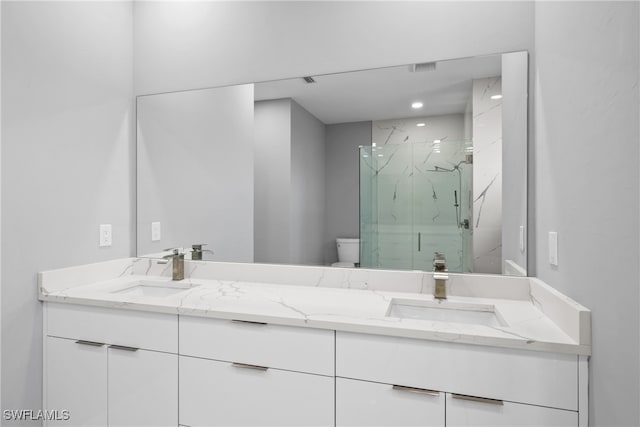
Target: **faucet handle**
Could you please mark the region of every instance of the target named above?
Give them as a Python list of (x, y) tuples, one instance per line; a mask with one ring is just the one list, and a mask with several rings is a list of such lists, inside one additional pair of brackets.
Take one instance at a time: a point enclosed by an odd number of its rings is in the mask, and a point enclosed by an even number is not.
[(181, 255), (180, 250), (179, 248), (166, 248), (168, 249), (163, 249), (163, 252), (170, 251), (173, 253), (163, 256), (163, 258), (173, 258), (173, 257)]

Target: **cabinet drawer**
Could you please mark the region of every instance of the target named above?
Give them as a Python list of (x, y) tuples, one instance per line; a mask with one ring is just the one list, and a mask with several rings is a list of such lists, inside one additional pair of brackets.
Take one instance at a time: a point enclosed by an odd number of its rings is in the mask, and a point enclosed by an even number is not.
[(336, 378), (336, 426), (393, 426), (397, 427), (406, 426), (433, 426), (441, 427), (445, 425), (445, 393), (434, 392), (365, 381)]
[(67, 304), (46, 303), (46, 332), (48, 336), (70, 338), (97, 342), (173, 353), (177, 353), (177, 315), (158, 313), (123, 310)]
[(183, 356), (179, 356), (180, 363), (179, 396), (179, 424), (193, 427), (206, 426), (324, 426), (329, 427), (334, 425), (334, 378), (317, 375), (271, 369), (254, 369), (237, 366), (231, 363)]
[(538, 427), (542, 426), (549, 427), (578, 427), (578, 412), (509, 402), (502, 402), (502, 404), (487, 403), (479, 401), (457, 399), (451, 395), (447, 395), (446, 401), (447, 421), (447, 427), (474, 427), (478, 426), (503, 427)]
[(204, 358), (255, 365), (330, 376), (334, 376), (334, 350), (335, 338), (334, 331), (233, 321), (180, 316), (179, 325), (179, 341), (180, 354)]
[(336, 375), (340, 377), (366, 380), (449, 392), (572, 410), (577, 410), (578, 366), (577, 356), (499, 348), (370, 335), (336, 332)]

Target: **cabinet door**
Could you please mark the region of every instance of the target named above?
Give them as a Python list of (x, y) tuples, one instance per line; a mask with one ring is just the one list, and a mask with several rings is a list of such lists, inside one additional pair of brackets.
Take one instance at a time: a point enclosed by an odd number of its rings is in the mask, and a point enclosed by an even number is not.
[(178, 376), (177, 355), (159, 352), (111, 346), (108, 350), (109, 370), (108, 376), (109, 426), (170, 426), (175, 427), (178, 423), (177, 403), (178, 399)]
[(334, 426), (334, 378), (330, 377), (272, 369), (259, 369), (231, 363), (190, 357), (180, 356), (180, 386), (179, 390), (180, 424), (193, 427), (204, 426)]
[(356, 380), (336, 378), (336, 426), (340, 427), (345, 426), (436, 426), (443, 427), (445, 423), (445, 405), (444, 393), (393, 385)]
[(107, 356), (106, 347), (101, 344), (51, 337), (46, 338), (46, 367), (45, 390), (46, 410), (51, 411), (68, 411), (69, 420), (47, 421), (44, 425), (51, 426), (59, 425), (70, 426), (107, 426)]
[(489, 426), (494, 427), (515, 427), (524, 426), (537, 427), (541, 426), (550, 427), (559, 427), (578, 426), (578, 412), (516, 403), (474, 398), (448, 394), (446, 406), (447, 427)]

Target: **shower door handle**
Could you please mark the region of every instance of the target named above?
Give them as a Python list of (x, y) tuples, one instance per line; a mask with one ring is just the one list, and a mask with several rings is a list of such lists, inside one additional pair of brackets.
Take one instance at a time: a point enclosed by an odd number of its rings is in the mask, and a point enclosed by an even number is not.
[(422, 251), (421, 250), (421, 234), (422, 233), (418, 232), (418, 252)]

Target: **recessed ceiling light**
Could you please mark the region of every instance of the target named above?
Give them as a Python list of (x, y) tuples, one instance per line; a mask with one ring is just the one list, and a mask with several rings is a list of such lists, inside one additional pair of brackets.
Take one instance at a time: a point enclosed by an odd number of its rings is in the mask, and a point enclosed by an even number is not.
[(498, 95), (494, 95), (490, 97), (490, 98), (494, 100), (501, 99), (502, 97), (502, 95), (500, 94), (496, 94)]
[(442, 141), (438, 139), (433, 141), (435, 144), (438, 144)]
[(411, 105), (412, 108), (415, 109), (419, 109), (423, 107), (423, 103), (421, 102), (413, 102)]
[(377, 157), (383, 157), (383, 154), (378, 154)]
[(416, 126), (419, 127), (424, 127), (425, 125), (425, 123), (417, 123)]

